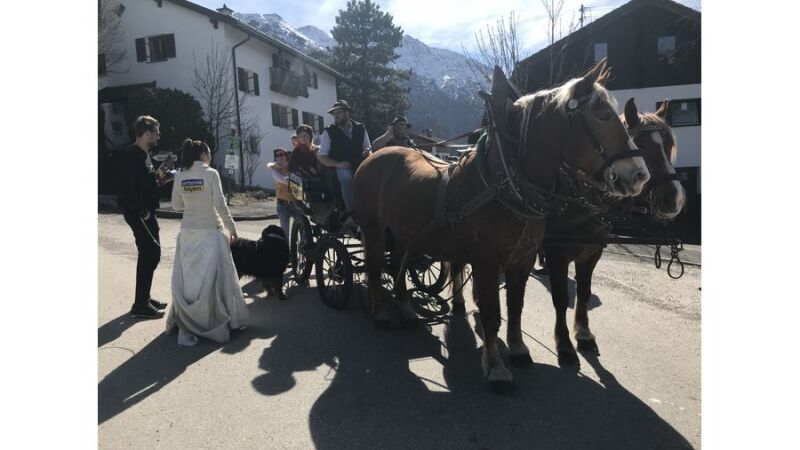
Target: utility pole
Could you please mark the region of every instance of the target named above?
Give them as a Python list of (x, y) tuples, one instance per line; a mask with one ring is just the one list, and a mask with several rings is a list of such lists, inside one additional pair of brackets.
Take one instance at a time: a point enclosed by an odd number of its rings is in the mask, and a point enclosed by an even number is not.
[(583, 4), (581, 4), (579, 9), (580, 13), (580, 19), (579, 17), (580, 27), (582, 28), (584, 24), (584, 16), (586, 9)]

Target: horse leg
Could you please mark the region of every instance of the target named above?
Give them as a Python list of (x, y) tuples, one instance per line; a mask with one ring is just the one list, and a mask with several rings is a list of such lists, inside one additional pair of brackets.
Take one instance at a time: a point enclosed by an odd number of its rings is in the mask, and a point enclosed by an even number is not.
[(391, 252), (391, 274), (395, 281), (394, 283), (395, 303), (401, 324), (402, 328), (412, 328), (416, 326), (418, 322), (418, 316), (411, 306), (406, 283), (406, 274), (407, 268), (403, 261), (407, 256), (406, 252), (401, 251), (402, 247), (399, 242), (396, 242), (395, 247)]
[(456, 314), (463, 314), (466, 312), (465, 301), (463, 294), (464, 282), (464, 275), (465, 265), (457, 263), (444, 263), (449, 266), (453, 307), (452, 311)]
[(598, 348), (595, 340), (595, 336), (591, 333), (589, 326), (588, 311), (588, 305), (591, 295), (591, 284), (593, 272), (602, 255), (602, 248), (587, 260), (578, 262), (576, 260), (576, 284), (577, 298), (575, 312), (574, 331), (578, 349), (582, 351), (586, 351), (598, 353)]
[(513, 388), (513, 374), (503, 363), (498, 341), (498, 333), (500, 325), (500, 309), (498, 281), (499, 267), (492, 265), (473, 265), (474, 295), (479, 312), (476, 316), (476, 331), (484, 343), (481, 363), (483, 372), (493, 391), (499, 393), (510, 392)]
[(556, 315), (555, 330), (555, 340), (559, 364), (578, 364), (578, 360), (577, 353), (570, 339), (566, 318), (568, 303), (568, 274), (569, 260), (564, 249), (557, 248), (548, 248), (547, 253), (546, 264), (549, 274), (549, 278), (551, 286), (551, 296)]
[(385, 244), (384, 227), (375, 221), (366, 221), (362, 219), (361, 224), (363, 242), (365, 250), (365, 263), (367, 270), (367, 307), (368, 313), (376, 320), (376, 326), (384, 328), (388, 326), (388, 317), (385, 316), (390, 312), (386, 306), (385, 296), (381, 281), (381, 276), (384, 264)]
[(521, 329), (521, 316), (524, 303), (524, 294), (529, 274), (534, 265), (535, 257), (534, 260), (518, 268), (509, 269), (505, 271), (506, 281), (506, 289), (508, 322), (507, 335), (507, 342), (509, 354), (509, 362), (514, 365), (522, 367), (533, 365), (533, 361), (530, 355), (530, 351), (523, 341)]

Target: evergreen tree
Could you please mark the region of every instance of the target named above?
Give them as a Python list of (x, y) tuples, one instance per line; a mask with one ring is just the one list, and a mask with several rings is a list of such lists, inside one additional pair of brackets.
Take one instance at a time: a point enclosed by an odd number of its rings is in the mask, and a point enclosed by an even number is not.
[(402, 87), (401, 83), (409, 78), (410, 72), (392, 68), (388, 65), (400, 57), (394, 50), (401, 45), (403, 34), (402, 28), (393, 24), (393, 17), (388, 13), (382, 12), (377, 4), (369, 0), (349, 0), (344, 10), (340, 10), (331, 33), (337, 44), (332, 50), (332, 67), (344, 75), (346, 79), (339, 86), (339, 98), (346, 100), (355, 109), (354, 118), (364, 123), (372, 139), (385, 132), (386, 126), (395, 114), (405, 114), (409, 107), (408, 90)]
[(213, 141), (204, 121), (202, 108), (198, 101), (188, 93), (175, 89), (149, 88), (140, 88), (130, 94), (126, 104), (126, 117), (130, 132), (130, 136), (134, 137), (132, 126), (133, 121), (140, 115), (150, 115), (156, 118), (160, 123), (161, 138), (156, 150), (166, 150), (174, 153), (178, 153), (183, 140), (188, 137), (193, 139), (202, 140), (213, 146)]

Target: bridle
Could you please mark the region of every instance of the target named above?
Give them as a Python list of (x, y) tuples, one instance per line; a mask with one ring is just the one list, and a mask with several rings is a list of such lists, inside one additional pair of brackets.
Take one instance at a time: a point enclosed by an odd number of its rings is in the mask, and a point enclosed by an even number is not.
[[(592, 97), (593, 93), (570, 99), (567, 103), (567, 125), (564, 132), (565, 137), (562, 141), (562, 165), (565, 170), (580, 180), (584, 184), (608, 194), (609, 185), (614, 183), (618, 177), (612, 166), (618, 160), (637, 157), (644, 157), (642, 152), (638, 147), (626, 148), (611, 155), (600, 142), (589, 125), (583, 112), (583, 106)], [(573, 169), (563, 159), (563, 147), (566, 140), (566, 135), (569, 134), (575, 122), (579, 124), (589, 139), (595, 151), (605, 161), (602, 165), (594, 174), (590, 175), (579, 169)]]
[[(655, 215), (655, 191), (661, 186), (674, 181), (680, 182), (680, 175), (677, 173), (668, 173), (656, 174), (651, 171), (651, 177), (644, 189), (648, 192), (636, 197), (638, 199), (642, 199), (646, 202), (646, 206), (638, 206), (641, 202), (634, 201), (634, 212), (638, 214), (649, 215)], [(663, 136), (667, 132), (661, 124), (655, 122), (645, 123), (640, 115), (637, 125), (631, 127), (626, 124), (631, 140), (635, 141), (643, 132), (657, 132)], [(668, 155), (663, 155), (668, 159)]]

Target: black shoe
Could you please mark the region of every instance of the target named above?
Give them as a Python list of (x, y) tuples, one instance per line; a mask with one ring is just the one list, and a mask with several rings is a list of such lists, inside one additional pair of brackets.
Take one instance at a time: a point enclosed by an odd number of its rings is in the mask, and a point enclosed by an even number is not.
[(164, 303), (151, 298), (149, 301), (149, 304), (158, 310), (165, 310), (167, 307), (167, 303)]
[(156, 319), (163, 318), (164, 312), (156, 309), (149, 304), (144, 306), (134, 305), (131, 310), (131, 313), (133, 317), (149, 319)]

